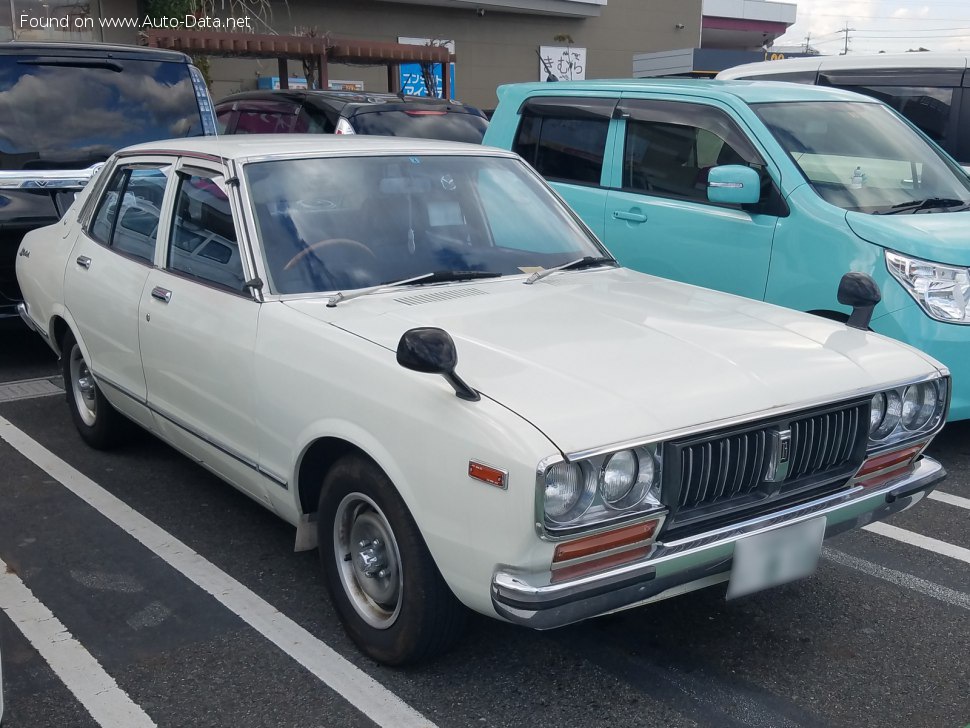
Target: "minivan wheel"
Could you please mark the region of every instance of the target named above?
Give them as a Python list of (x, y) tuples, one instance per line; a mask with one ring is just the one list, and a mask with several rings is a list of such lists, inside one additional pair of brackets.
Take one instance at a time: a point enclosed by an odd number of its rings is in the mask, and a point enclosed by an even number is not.
[(107, 401), (97, 384), (80, 349), (72, 332), (68, 330), (62, 342), (62, 371), (68, 405), (76, 428), (87, 444), (97, 449), (107, 449), (116, 445), (124, 440), (131, 426)]
[(362, 650), (377, 661), (390, 665), (401, 665), (432, 657), (448, 649), (460, 637), (466, 617), (465, 608), (457, 601), (440, 574), (406, 506), (383, 471), (368, 458), (351, 454), (337, 462), (326, 476), (321, 493), (317, 522), (321, 561), (331, 599), (349, 635)]

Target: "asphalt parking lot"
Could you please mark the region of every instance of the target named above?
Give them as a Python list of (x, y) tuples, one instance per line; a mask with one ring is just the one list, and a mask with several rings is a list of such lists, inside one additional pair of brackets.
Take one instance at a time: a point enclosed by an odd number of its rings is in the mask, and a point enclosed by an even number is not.
[(267, 511), (147, 434), (111, 454), (91, 450), (78, 438), (61, 393), (53, 392), (58, 363), (36, 336), (4, 332), (0, 353), (0, 619), (6, 704), (3, 728), (59, 726), (671, 726), (929, 726), (965, 728), (970, 715), (970, 422), (949, 426), (930, 449), (950, 473), (933, 498), (879, 526), (828, 540), (817, 575), (807, 580), (726, 603), (722, 586), (552, 632), (536, 633), (476, 616), (459, 648), (430, 664), (404, 670), (384, 668), (362, 657), (344, 634), (328, 601), (315, 552), (293, 554), (293, 529)]

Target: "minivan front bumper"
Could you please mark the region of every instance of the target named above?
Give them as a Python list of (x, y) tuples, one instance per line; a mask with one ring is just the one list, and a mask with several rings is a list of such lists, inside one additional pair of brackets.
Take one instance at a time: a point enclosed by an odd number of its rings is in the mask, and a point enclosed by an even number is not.
[(713, 531), (674, 541), (655, 544), (652, 553), (645, 559), (573, 580), (553, 583), (550, 571), (543, 574), (521, 574), (512, 569), (499, 568), (494, 575), (491, 587), (492, 604), (497, 614), (508, 621), (537, 629), (551, 629), (611, 612), (660, 600), (729, 580), (735, 544), (739, 539), (822, 516), (826, 519), (825, 538), (886, 518), (917, 503), (946, 475), (943, 467), (935, 460), (924, 457), (898, 477), (873, 489), (857, 485), (842, 492)]

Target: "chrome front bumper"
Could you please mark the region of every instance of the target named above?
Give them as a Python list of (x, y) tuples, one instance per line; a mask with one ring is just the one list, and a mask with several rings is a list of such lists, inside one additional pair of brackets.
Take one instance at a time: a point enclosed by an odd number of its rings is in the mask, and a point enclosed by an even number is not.
[(868, 490), (858, 485), (842, 492), (726, 527), (676, 541), (658, 542), (645, 559), (569, 581), (551, 583), (551, 573), (525, 574), (499, 568), (494, 575), (491, 590), (493, 606), (498, 615), (514, 623), (538, 629), (551, 629), (611, 612), (667, 598), (725, 581), (730, 577), (735, 542), (742, 538), (821, 516), (826, 518), (825, 538), (883, 519), (918, 502), (946, 475), (943, 467), (935, 460), (924, 456), (912, 469), (886, 484)]

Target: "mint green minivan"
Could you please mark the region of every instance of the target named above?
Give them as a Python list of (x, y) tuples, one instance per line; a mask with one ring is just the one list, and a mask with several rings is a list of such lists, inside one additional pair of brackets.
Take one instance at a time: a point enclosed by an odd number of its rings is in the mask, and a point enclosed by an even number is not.
[(519, 84), (499, 87), (499, 102), (483, 143), (517, 151), (546, 178), (624, 265), (645, 272), (842, 320), (848, 319), (849, 309), (835, 302), (839, 280), (848, 270), (868, 273), (880, 285), (882, 296), (870, 324), (872, 329), (920, 348), (949, 366), (954, 380), (949, 420), (970, 419), (970, 179), (964, 169), (908, 121), (880, 101), (840, 90), (788, 83), (660, 79)]

